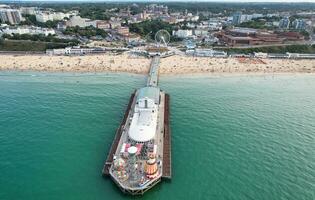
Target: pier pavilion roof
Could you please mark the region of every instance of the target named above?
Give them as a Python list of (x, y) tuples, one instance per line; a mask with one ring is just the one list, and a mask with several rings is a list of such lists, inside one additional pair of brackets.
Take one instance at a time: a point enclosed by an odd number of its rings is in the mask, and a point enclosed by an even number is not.
[(159, 104), (159, 100), (160, 90), (158, 87), (144, 87), (139, 89), (139, 93), (137, 97), (137, 101), (140, 101), (138, 100), (143, 99), (147, 97), (148, 98), (154, 100), (155, 105), (156, 104)]

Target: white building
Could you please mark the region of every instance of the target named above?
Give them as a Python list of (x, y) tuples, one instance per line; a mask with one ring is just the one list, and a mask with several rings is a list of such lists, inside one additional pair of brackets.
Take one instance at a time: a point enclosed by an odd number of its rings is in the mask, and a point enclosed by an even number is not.
[(54, 29), (47, 28), (35, 27), (36, 28), (32, 28), (30, 33), (33, 34), (42, 34), (46, 36), (51, 35), (55, 35), (56, 33)]
[(306, 21), (302, 19), (295, 19), (292, 23), (292, 28), (299, 30), (305, 30), (306, 28)]
[(2, 32), (5, 34), (13, 35), (11, 34), (28, 34), (30, 33), (30, 29), (29, 28), (21, 27), (16, 28), (12, 28), (6, 27), (8, 28), (2, 29)]
[(67, 28), (67, 24), (66, 21), (60, 21), (62, 22), (58, 22), (57, 25), (57, 29), (61, 31), (65, 30)]
[(204, 29), (208, 28), (208, 22), (207, 21), (203, 21), (197, 25), (196, 28), (199, 29)]
[(128, 135), (131, 140), (142, 143), (147, 142), (154, 139), (156, 133), (157, 123), (158, 112), (159, 98), (160, 92), (159, 88), (153, 87), (145, 87), (140, 89), (137, 97), (137, 101), (135, 107), (134, 114), (133, 114), (129, 130)]
[(41, 13), (37, 13), (36, 16), (36, 21), (43, 23), (47, 22), (48, 21), (53, 21), (53, 17), (50, 13), (40, 12)]
[(242, 12), (237, 12), (233, 14), (232, 19), (230, 18), (227, 20), (230, 21), (231, 19), (233, 24), (238, 24), (249, 21), (256, 18), (260, 18), (264, 16), (265, 15), (257, 13), (251, 14), (242, 14)]
[(253, 14), (252, 15), (252, 19), (261, 18), (265, 16), (263, 14), (255, 13)]
[(234, 24), (238, 24), (242, 23), (242, 12), (235, 12), (232, 17), (232, 23)]
[(277, 26), (278, 28), (279, 24), (279, 21), (276, 21), (272, 22), (273, 27), (274, 26)]
[(106, 53), (104, 52), (111, 50), (106, 48), (101, 47), (93, 48), (82, 48), (79, 46), (75, 46), (73, 47), (68, 47), (61, 49), (48, 49), (46, 50), (46, 54), (51, 55), (78, 55), (93, 54)]
[(22, 21), (24, 20), (21, 15), (20, 11), (15, 9), (0, 9), (0, 20), (3, 22), (9, 22), (11, 24), (18, 24)]
[(86, 27), (88, 26), (86, 22), (90, 19), (82, 18), (79, 16), (74, 16), (72, 17), (71, 17), (69, 21), (66, 23), (68, 23), (67, 25), (71, 27), (79, 26), (80, 27)]
[(267, 58), (268, 57), (268, 53), (258, 52), (254, 52), (254, 57), (261, 58)]
[(88, 28), (88, 26), (92, 26), (96, 28), (97, 26), (97, 21), (95, 20), (87, 20), (86, 19), (85, 24)]
[(188, 21), (192, 21), (195, 22), (199, 20), (199, 16), (197, 15), (195, 16), (188, 16), (186, 20)]
[(79, 16), (72, 16), (67, 22), (67, 26), (73, 27), (78, 26), (82, 28), (92, 26), (96, 28), (97, 26), (98, 28), (98, 24), (99, 25), (104, 21), (96, 20), (91, 20), (86, 18), (82, 18)]
[(55, 12), (57, 13), (53, 13), (53, 20), (63, 20), (65, 18), (70, 18), (70, 14), (69, 13)]
[(189, 21), (186, 25), (188, 28), (193, 29), (197, 27), (196, 23), (191, 23)]
[(40, 12), (36, 14), (36, 21), (44, 23), (48, 21), (52, 21), (63, 20), (65, 18), (70, 18), (70, 13), (54, 12)]
[(213, 31), (217, 31), (222, 30), (222, 23), (221, 23), (217, 21), (209, 21), (209, 22), (208, 26), (209, 30)]
[(279, 17), (281, 15), (278, 13), (270, 13), (272, 14), (267, 14), (266, 17), (270, 18), (275, 17)]
[(121, 27), (121, 19), (112, 17), (109, 22), (110, 23), (110, 27), (111, 29), (115, 29)]
[(11, 7), (8, 5), (4, 4), (0, 4), (0, 9), (9, 9)]
[(186, 53), (188, 55), (202, 57), (227, 57), (227, 53), (223, 51), (218, 51), (210, 49), (197, 49), (193, 50), (187, 50)]
[(13, 28), (9, 27), (7, 27), (4, 29), (2, 29), (2, 31), (3, 33), (12, 35), (13, 34), (26, 34), (37, 35), (42, 34), (46, 36), (50, 35), (54, 35), (55, 33), (54, 29), (45, 28), (37, 27), (22, 26), (22, 27)]
[(289, 17), (286, 17), (282, 19), (279, 21), (279, 28), (284, 29), (289, 29), (291, 21), (290, 23), (290, 21)]
[(210, 35), (204, 38), (204, 43), (211, 44), (211, 45), (220, 41), (219, 40), (218, 38), (213, 36), (214, 35)]
[(37, 7), (22, 7), (18, 10), (20, 10), (21, 14), (30, 15), (35, 15), (36, 13)]
[(191, 30), (186, 30), (180, 29), (176, 31), (175, 32), (174, 30), (172, 34), (180, 38), (184, 38), (191, 37), (193, 35), (193, 31)]
[(251, 15), (241, 15), (240, 22), (240, 23), (249, 21), (253, 19), (253, 16)]
[(195, 36), (202, 37), (209, 35), (209, 34), (208, 30), (202, 29), (196, 29), (193, 31)]

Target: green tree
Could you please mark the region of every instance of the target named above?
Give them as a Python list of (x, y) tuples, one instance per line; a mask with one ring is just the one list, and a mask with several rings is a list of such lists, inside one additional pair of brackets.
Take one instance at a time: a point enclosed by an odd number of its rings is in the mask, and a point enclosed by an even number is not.
[(251, 28), (258, 29), (264, 29), (268, 27), (266, 26), (264, 21), (260, 21), (252, 20), (250, 21), (241, 23), (241, 24), (238, 25), (241, 27)]
[(134, 6), (134, 5), (130, 7), (130, 11), (132, 15), (138, 14), (142, 12), (142, 9), (138, 6)]
[(82, 28), (78, 26), (74, 27), (67, 27), (65, 31), (63, 31), (64, 34), (69, 35), (83, 36), (89, 38), (93, 36), (102, 36), (104, 38), (108, 35), (106, 31), (105, 30), (96, 28), (91, 26)]
[(80, 7), (80, 8), (79, 12), (81, 17), (86, 18), (88, 18), (94, 20), (109, 20), (110, 18), (110, 16), (106, 13), (102, 7), (102, 6), (95, 4), (96, 5), (84, 6)]
[(164, 22), (160, 20), (148, 20), (138, 23), (132, 24), (131, 23), (129, 27), (131, 32), (137, 33), (144, 37), (145, 36), (150, 33), (152, 32), (153, 34), (150, 34), (152, 39), (154, 39), (154, 35), (156, 32), (162, 29), (166, 30), (171, 34), (174, 29), (174, 26), (166, 22)]
[(310, 36), (309, 32), (308, 32), (304, 30), (300, 31), (300, 33), (306, 38), (304, 39), (309, 39), (310, 37)]
[(27, 34), (16, 34), (10, 35), (8, 34), (4, 34), (3, 37), (11, 40), (21, 40), (38, 41), (44, 42), (61, 43), (68, 44), (71, 46), (79, 44), (79, 41), (77, 40), (73, 40), (56, 38), (55, 36), (51, 35), (46, 36), (42, 34), (33, 35)]

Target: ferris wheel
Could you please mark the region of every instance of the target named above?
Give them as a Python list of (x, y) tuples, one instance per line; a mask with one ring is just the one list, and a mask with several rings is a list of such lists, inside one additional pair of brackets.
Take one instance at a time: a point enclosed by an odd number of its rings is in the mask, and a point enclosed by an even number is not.
[(155, 35), (155, 40), (158, 45), (162, 44), (166, 46), (167, 46), (167, 45), (170, 41), (170, 35), (167, 30), (161, 29), (163, 30), (159, 30)]

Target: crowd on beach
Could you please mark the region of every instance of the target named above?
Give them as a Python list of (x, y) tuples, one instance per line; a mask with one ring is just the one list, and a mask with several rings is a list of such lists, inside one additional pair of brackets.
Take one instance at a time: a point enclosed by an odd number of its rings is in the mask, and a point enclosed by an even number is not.
[[(120, 55), (98, 55), (76, 56), (57, 56), (35, 55), (0, 55), (0, 70), (33, 71), (67, 72), (125, 72), (142, 74), (148, 72), (151, 60), (149, 58), (141, 57), (133, 57), (127, 54), (122, 54)], [(161, 59), (160, 68), (160, 74), (178, 74), (213, 73), (315, 73), (315, 64), (314, 60), (301, 59), (299, 60), (277, 59), (243, 60), (236, 58), (223, 58), (193, 57), (176, 55)]]

